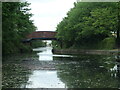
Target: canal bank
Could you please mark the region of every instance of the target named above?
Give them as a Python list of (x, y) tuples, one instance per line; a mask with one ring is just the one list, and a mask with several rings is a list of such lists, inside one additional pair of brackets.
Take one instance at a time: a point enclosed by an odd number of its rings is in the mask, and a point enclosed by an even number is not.
[(58, 54), (90, 54), (103, 55), (119, 55), (120, 54), (120, 50), (119, 49), (109, 50), (87, 50), (73, 49), (53, 49), (53, 51), (52, 49), (53, 53)]

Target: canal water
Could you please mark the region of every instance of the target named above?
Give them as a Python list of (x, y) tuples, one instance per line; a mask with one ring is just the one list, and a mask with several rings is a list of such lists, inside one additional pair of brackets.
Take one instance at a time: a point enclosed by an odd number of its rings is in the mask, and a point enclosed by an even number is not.
[(22, 54), (10, 56), (3, 58), (3, 72), (2, 70), (3, 77), (2, 84), (3, 88), (120, 88), (120, 63), (118, 62), (116, 62), (115, 57), (117, 56), (99, 55), (73, 55), (61, 55), (53, 54), (52, 51), (52, 47), (42, 47), (33, 49), (33, 50), (34, 53), (28, 54)]

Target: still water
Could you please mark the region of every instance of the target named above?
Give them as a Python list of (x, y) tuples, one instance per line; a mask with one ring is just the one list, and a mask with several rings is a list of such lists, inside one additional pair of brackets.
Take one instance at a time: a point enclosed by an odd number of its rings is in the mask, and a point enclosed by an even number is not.
[(3, 67), (3, 83), (2, 81), (3, 88), (120, 88), (120, 63), (115, 61), (115, 56), (99, 55), (61, 55), (53, 54), (52, 51), (52, 47), (40, 47), (42, 48), (37, 48), (33, 49), (34, 54), (17, 55), (11, 56), (4, 58)]

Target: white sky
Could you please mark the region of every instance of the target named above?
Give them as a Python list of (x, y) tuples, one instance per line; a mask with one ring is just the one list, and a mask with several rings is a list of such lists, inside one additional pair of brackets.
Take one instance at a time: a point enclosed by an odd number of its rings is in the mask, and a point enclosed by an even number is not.
[(40, 31), (55, 31), (56, 29), (57, 24), (65, 17), (67, 12), (72, 8), (73, 8), (74, 4), (73, 3), (77, 1), (75, 0), (25, 0), (29, 2), (27, 3), (31, 3), (30, 8), (32, 9), (31, 12), (33, 14), (34, 14), (32, 18), (30, 19), (34, 20), (35, 26), (37, 26), (39, 32)]

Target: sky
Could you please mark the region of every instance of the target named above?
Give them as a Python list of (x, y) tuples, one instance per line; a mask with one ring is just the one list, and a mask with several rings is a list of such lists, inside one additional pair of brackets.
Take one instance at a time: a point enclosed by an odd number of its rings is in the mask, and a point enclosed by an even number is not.
[(64, 18), (69, 10), (74, 7), (74, 4), (72, 4), (78, 0), (25, 0), (29, 2), (27, 3), (31, 3), (31, 5), (29, 6), (31, 9), (30, 13), (31, 12), (33, 14), (34, 14), (31, 19), (34, 20), (35, 27), (36, 25), (38, 29), (36, 30), (38, 31), (55, 31), (58, 23)]

